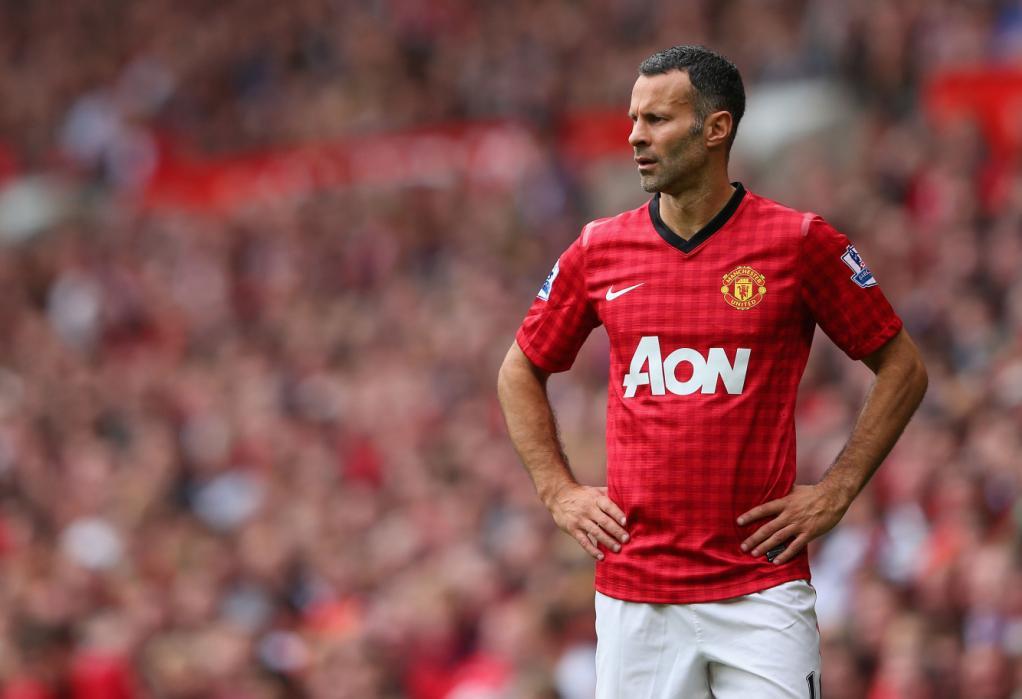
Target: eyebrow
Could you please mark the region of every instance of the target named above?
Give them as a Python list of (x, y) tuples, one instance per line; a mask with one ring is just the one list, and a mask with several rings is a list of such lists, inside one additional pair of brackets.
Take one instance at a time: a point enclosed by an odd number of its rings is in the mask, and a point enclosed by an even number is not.
[[(687, 104), (694, 104), (692, 100), (685, 98), (671, 98), (667, 106), (669, 107), (674, 105), (683, 106)], [(644, 111), (641, 111), (642, 114), (649, 114), (658, 113), (658, 110), (654, 109), (650, 110), (648, 109)], [(632, 110), (629, 109), (627, 113), (627, 117), (632, 118), (633, 114)]]
[(648, 109), (646, 110), (642, 110), (637, 113), (630, 110), (626, 113), (626, 116), (631, 119), (641, 115), (639, 114), (649, 116), (649, 115), (666, 116), (664, 110), (660, 109)]

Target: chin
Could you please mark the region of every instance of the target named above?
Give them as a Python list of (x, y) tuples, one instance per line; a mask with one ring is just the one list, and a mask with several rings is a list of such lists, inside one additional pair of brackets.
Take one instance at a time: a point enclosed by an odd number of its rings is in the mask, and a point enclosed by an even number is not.
[(655, 177), (646, 176), (639, 174), (639, 186), (643, 188), (644, 191), (651, 193), (660, 191), (660, 184)]

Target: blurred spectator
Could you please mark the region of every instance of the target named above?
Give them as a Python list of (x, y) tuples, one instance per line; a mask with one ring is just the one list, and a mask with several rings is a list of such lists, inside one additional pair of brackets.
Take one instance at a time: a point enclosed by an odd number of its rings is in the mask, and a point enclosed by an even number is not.
[[(736, 146), (735, 170), (749, 188), (825, 215), (855, 240), (927, 356), (932, 385), (921, 413), (842, 525), (812, 549), (829, 699), (1022, 699), (1022, 469), (1022, 173), (1017, 155), (993, 148), (971, 119), (935, 127), (924, 117), (920, 91), (938, 70), (1022, 58), (1022, 10), (1016, 2), (850, 3), (810, 0), (661, 3), (597, 0), (576, 3), (443, 1), (146, 3), (71, 2), (0, 4), (0, 206), (0, 323), (0, 563), (0, 698), (173, 699), (587, 697), (594, 693), (592, 571), (577, 545), (556, 533), (503, 435), (493, 389), (496, 369), (545, 270), (587, 220), (643, 199), (626, 162), (582, 160), (560, 149), (564, 115), (623, 109), (639, 60), (665, 45), (702, 41), (735, 58), (750, 88), (750, 119)], [(417, 183), (333, 188), (300, 198), (273, 192), (224, 213), (146, 207), (145, 188), (166, 164), (352, 141), (371, 149), (383, 133), (439, 124), (462, 130), (495, 118), (523, 124), (536, 151), (514, 166), (489, 156), (517, 179), (484, 178), (470, 168)], [(820, 337), (807, 370), (798, 411), (800, 477), (815, 481), (841, 447), (870, 378)], [(550, 384), (567, 450), (586, 482), (601, 481), (606, 340), (594, 335), (570, 380)], [(805, 98), (820, 108), (780, 129)]]

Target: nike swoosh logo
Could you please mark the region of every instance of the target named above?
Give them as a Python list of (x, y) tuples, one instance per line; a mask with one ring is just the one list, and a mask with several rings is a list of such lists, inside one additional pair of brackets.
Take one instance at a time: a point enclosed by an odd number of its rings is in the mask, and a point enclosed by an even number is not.
[(611, 301), (626, 293), (639, 287), (645, 283), (641, 283), (616, 291), (613, 290), (613, 286), (609, 287), (606, 294), (606, 300)]

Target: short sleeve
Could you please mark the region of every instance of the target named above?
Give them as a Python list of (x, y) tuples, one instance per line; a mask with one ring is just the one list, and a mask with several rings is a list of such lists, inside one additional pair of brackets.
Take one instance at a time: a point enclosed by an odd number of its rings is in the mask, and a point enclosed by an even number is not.
[(601, 323), (587, 294), (585, 275), (584, 249), (579, 237), (558, 259), (532, 304), (516, 335), (516, 340), (521, 349), (534, 364), (549, 372), (565, 371), (571, 367), (579, 350), (591, 331)]
[(802, 245), (799, 258), (799, 271), (803, 299), (815, 320), (828, 336), (852, 359), (862, 359), (880, 348), (900, 331), (902, 323), (853, 244), (849, 240), (820, 217), (808, 215), (803, 222)]

